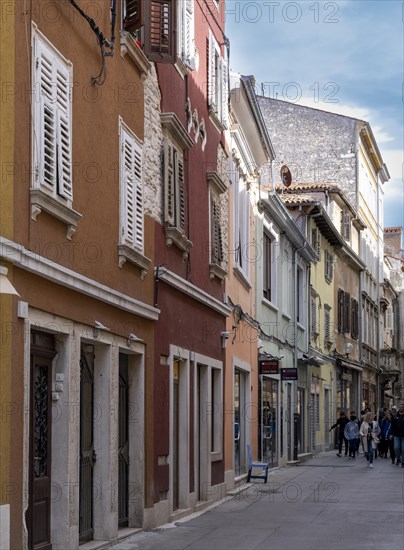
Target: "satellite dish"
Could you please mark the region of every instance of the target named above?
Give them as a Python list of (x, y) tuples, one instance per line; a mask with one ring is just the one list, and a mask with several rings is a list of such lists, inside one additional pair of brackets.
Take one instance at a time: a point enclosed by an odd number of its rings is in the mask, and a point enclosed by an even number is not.
[(282, 184), (288, 187), (291, 185), (292, 181), (292, 175), (287, 165), (283, 165), (280, 170), (280, 174), (282, 182)]

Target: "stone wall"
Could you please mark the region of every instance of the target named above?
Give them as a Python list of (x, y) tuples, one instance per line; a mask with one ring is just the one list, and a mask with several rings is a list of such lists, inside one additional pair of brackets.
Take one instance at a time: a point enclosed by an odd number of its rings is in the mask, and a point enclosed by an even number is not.
[(159, 223), (163, 223), (163, 197), (162, 174), (162, 164), (163, 136), (160, 118), (161, 109), (160, 108), (161, 96), (156, 71), (153, 63), (150, 72), (144, 83), (145, 107), (145, 113), (144, 132), (145, 136), (143, 153), (144, 183), (144, 212), (154, 220)]
[(337, 184), (345, 193), (353, 206), (357, 208), (356, 189), (356, 158), (348, 156), (356, 150), (357, 121), (352, 118), (269, 98), (259, 97), (258, 101), (275, 151), (274, 172), (274, 183), (280, 183), (280, 169), (283, 164), (287, 165), (292, 172), (293, 183), (309, 183), (316, 182)]

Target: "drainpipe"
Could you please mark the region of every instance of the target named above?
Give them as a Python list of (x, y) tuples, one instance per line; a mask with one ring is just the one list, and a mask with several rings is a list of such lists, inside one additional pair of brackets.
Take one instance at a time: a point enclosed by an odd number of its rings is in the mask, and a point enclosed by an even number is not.
[[(293, 364), (296, 369), (298, 368), (297, 353), (298, 355), (297, 336), (298, 332), (297, 321), (297, 311), (298, 307), (297, 300), (298, 295), (297, 288), (297, 249), (293, 245), (293, 251), (292, 262), (294, 274), (294, 286), (295, 288), (294, 297), (294, 362)], [(298, 460), (298, 445), (297, 422), (297, 386), (298, 382), (296, 382), (296, 386), (294, 394), (293, 421), (294, 430), (293, 431), (293, 460), (296, 461)]]
[[(358, 299), (359, 321), (358, 319), (360, 329), (359, 332), (358, 344), (359, 352), (359, 361), (362, 367), (363, 365), (363, 347), (362, 349), (363, 341), (363, 320), (364, 314), (363, 316), (362, 299), (362, 277), (364, 276), (365, 270), (361, 269), (359, 273), (359, 292)], [(362, 410), (362, 394), (361, 390), (363, 382), (363, 378), (362, 373), (360, 373), (358, 379), (359, 407), (358, 411)]]
[(377, 370), (377, 401), (376, 405), (378, 408), (383, 406), (383, 403), (381, 403), (380, 386), (380, 375), (383, 371), (380, 366), (380, 296), (380, 264), (381, 260), (380, 255), (380, 242), (381, 238), (380, 225), (380, 219), (379, 194), (380, 174), (381, 170), (379, 169), (377, 173), (377, 195), (376, 193), (377, 201), (377, 218), (377, 238), (378, 236), (377, 245), (377, 267), (376, 280), (377, 288), (376, 290), (378, 314), (377, 316), (376, 343), (376, 350), (377, 356), (376, 360)]

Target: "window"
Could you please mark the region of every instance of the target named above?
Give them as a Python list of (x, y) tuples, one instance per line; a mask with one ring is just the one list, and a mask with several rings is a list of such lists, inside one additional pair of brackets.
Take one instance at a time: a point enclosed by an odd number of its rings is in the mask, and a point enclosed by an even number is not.
[(194, 0), (181, 0), (178, 4), (178, 16), (179, 20), (178, 29), (178, 50), (180, 57), (184, 64), (193, 69), (195, 65), (195, 54), (194, 31)]
[(326, 345), (328, 345), (332, 343), (331, 325), (331, 307), (327, 304), (325, 304), (324, 309), (324, 341)]
[(273, 286), (273, 271), (274, 267), (273, 262), (273, 245), (271, 237), (264, 231), (263, 242), (263, 271), (264, 275), (263, 284), (263, 297), (269, 301), (273, 302), (275, 298), (275, 294)]
[(164, 143), (164, 218), (166, 229), (166, 242), (168, 246), (174, 244), (187, 255), (192, 244), (186, 237), (185, 187), (186, 181), (185, 182), (186, 166), (184, 160), (184, 151), (190, 148), (193, 143), (186, 130), (182, 125), (177, 116), (173, 113), (162, 113), (160, 117), (165, 134)]
[(297, 269), (297, 278), (296, 285), (297, 299), (296, 297), (297, 304), (296, 321), (302, 325), (304, 323), (304, 319), (303, 296), (303, 271), (299, 266)]
[(394, 329), (393, 328), (393, 311), (391, 306), (390, 306), (388, 307), (387, 307), (385, 315), (385, 329), (390, 330)]
[(333, 254), (331, 254), (327, 249), (325, 252), (325, 278), (327, 282), (331, 282), (333, 278)]
[(34, 25), (33, 68), (32, 72), (33, 100), (33, 122), (32, 126), (33, 156), (33, 182), (30, 190), (31, 216), (35, 221), (40, 213), (44, 211), (65, 223), (67, 227), (67, 238), (71, 239), (76, 230), (77, 224), (82, 215), (72, 209), (73, 191), (72, 162), (72, 145), (71, 141), (72, 129), (72, 66), (46, 39)]
[(246, 188), (246, 184), (240, 170), (236, 165), (233, 158), (233, 165), (231, 169), (233, 198), (233, 217), (234, 221), (233, 225), (234, 231), (233, 235), (234, 251), (234, 262), (236, 267), (242, 271), (247, 280), (249, 279), (249, 241), (250, 229), (249, 225), (250, 221), (250, 198)]
[(346, 292), (344, 294), (344, 303), (343, 332), (345, 333), (349, 333), (350, 331), (350, 321), (351, 317), (350, 304), (350, 294)]
[[(210, 191), (210, 222), (211, 238), (210, 269), (211, 279), (215, 275), (223, 279), (226, 273), (223, 267), (224, 259), (224, 251), (223, 234), (221, 214), (220, 199), (218, 194), (212, 189)], [(220, 272), (213, 268), (213, 266), (223, 268), (223, 272), (222, 277)]]
[(177, 0), (124, 0), (123, 5), (123, 29), (130, 33), (137, 33), (137, 37), (142, 44), (145, 54), (150, 61), (162, 63), (174, 63), (176, 59), (176, 6)]
[(351, 304), (351, 337), (354, 339), (358, 339), (359, 335), (359, 305), (357, 300), (353, 298), (352, 297)]
[(142, 271), (142, 278), (147, 272), (146, 268), (151, 261), (143, 256), (144, 250), (144, 225), (143, 202), (142, 148), (140, 143), (136, 137), (120, 118), (120, 236), (118, 248), (119, 252), (119, 265), (122, 266), (125, 261), (129, 261), (138, 266)]
[(135, 248), (143, 254), (144, 241), (143, 204), (142, 173), (142, 148), (133, 133), (121, 123), (120, 134), (121, 138), (120, 149), (121, 147), (120, 162), (121, 188), (121, 242)]
[(311, 330), (312, 338), (314, 338), (315, 339), (318, 335), (317, 314), (317, 305), (315, 296), (311, 295)]
[(338, 327), (338, 331), (342, 333), (344, 328), (344, 292), (342, 289), (338, 289), (338, 308), (337, 313)]
[(182, 233), (184, 233), (185, 227), (184, 169), (183, 152), (178, 148), (167, 138), (164, 145), (165, 189), (165, 222), (171, 226), (176, 228)]
[(349, 241), (350, 239), (350, 229), (351, 219), (349, 213), (344, 211), (341, 211), (341, 234), (345, 240)]
[(228, 73), (226, 61), (221, 57), (220, 48), (210, 29), (209, 30), (208, 88), (208, 103), (211, 113), (213, 113), (221, 124), (226, 128), (228, 127), (228, 112), (227, 108), (228, 98)]
[(34, 42), (34, 69), (33, 73), (34, 83), (34, 119), (33, 132), (35, 168), (34, 173), (34, 186), (42, 189), (55, 198), (71, 203), (73, 197), (72, 180), (71, 135), (72, 118), (71, 107), (72, 75), (72, 66), (52, 47), (43, 40), (37, 32)]
[(319, 260), (321, 260), (321, 236), (318, 228), (313, 228), (312, 231), (312, 235), (311, 244), (317, 255)]

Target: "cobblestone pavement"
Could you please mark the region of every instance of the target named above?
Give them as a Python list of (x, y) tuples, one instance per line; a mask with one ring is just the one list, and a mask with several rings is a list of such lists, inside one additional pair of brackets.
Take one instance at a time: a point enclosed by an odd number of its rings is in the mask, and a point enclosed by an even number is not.
[(352, 550), (404, 550), (404, 467), (392, 465), (390, 459), (377, 458), (372, 470), (362, 454), (354, 461), (344, 457), (339, 458), (333, 450), (321, 454), (301, 465), (278, 469), (271, 472), (266, 485), (259, 481), (249, 484), (247, 490), (232, 498), (225, 500), (210, 510), (161, 527), (155, 530), (141, 532), (123, 540), (111, 547), (115, 550), (178, 550), (182, 549), (203, 550), (247, 550), (252, 549), (285, 550), (331, 550), (335, 549)]

